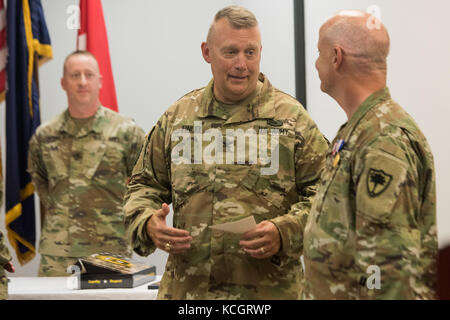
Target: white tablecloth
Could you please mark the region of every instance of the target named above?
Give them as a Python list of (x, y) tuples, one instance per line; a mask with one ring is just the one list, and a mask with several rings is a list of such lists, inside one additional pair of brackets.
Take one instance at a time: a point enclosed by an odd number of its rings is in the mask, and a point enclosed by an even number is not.
[(9, 292), (9, 300), (155, 300), (157, 295), (157, 289), (148, 289), (148, 285), (161, 280), (161, 276), (156, 276), (156, 280), (134, 288), (122, 288), (118, 289), (114, 288), (104, 289), (73, 289), (73, 281), (72, 277), (10, 277), (8, 292)]

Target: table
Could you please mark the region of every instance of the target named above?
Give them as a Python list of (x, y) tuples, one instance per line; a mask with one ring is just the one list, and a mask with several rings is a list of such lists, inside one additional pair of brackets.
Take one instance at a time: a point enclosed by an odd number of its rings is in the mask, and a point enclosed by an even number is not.
[(157, 295), (157, 289), (148, 289), (148, 285), (157, 282), (161, 280), (161, 276), (156, 276), (156, 280), (134, 288), (128, 288), (88, 289), (78, 290), (80, 289), (72, 289), (77, 277), (10, 277), (8, 292), (9, 292), (8, 300), (155, 300)]

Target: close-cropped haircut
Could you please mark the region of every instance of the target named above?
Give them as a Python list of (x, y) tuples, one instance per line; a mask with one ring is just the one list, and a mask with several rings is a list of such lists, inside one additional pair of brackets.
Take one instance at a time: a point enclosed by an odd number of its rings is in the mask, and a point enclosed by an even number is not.
[(210, 42), (214, 27), (215, 23), (224, 18), (226, 18), (233, 28), (238, 29), (246, 28), (250, 28), (258, 26), (258, 22), (254, 14), (247, 9), (242, 7), (233, 5), (234, 6), (228, 6), (218, 11), (215, 16), (213, 22), (210, 27), (208, 32), (207, 41)]
[(63, 65), (63, 76), (66, 70), (66, 64), (69, 59), (74, 56), (78, 55), (82, 55), (92, 57), (96, 62), (98, 67), (98, 62), (96, 58), (91, 52), (84, 50), (76, 50), (72, 52), (65, 58)]

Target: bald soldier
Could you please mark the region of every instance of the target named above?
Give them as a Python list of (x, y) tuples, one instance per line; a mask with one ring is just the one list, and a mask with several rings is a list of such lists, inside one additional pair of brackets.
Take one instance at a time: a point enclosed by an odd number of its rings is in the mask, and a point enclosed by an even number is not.
[(102, 106), (99, 100), (99, 93), (101, 86), (101, 77), (96, 59), (92, 54), (86, 51), (77, 51), (70, 54), (65, 61), (61, 84), (67, 95), (68, 109), (52, 120), (40, 126), (30, 141), (29, 154), (29, 171), (39, 196), (46, 210), (41, 220), (42, 228), (39, 250), (41, 257), (39, 276), (64, 276), (68, 266), (73, 265), (77, 259), (94, 253), (105, 252), (122, 255), (131, 255), (131, 250), (126, 241), (123, 219), (122, 203), (127, 181), (140, 151), (145, 133), (131, 120)]
[(319, 53), (316, 65), (321, 82), (321, 89), (335, 99), (347, 115), (348, 121), (339, 130), (333, 142), (306, 227), (304, 240), (305, 282), (305, 297), (311, 299), (435, 299), (437, 241), (435, 187), (435, 172), (432, 153), (424, 136), (413, 119), (392, 99), (386, 85), (387, 59), (390, 40), (386, 29), (380, 21), (366, 13), (358, 11), (343, 11), (331, 18), (321, 27), (318, 45)]
[[(303, 276), (300, 260), (302, 245), (299, 235), (304, 226), (328, 144), (300, 103), (288, 95), (273, 87), (265, 75), (259, 72), (261, 53), (261, 38), (257, 20), (253, 14), (244, 8), (232, 6), (221, 10), (216, 14), (206, 41), (201, 46), (203, 59), (211, 65), (213, 78), (206, 87), (192, 91), (173, 104), (162, 116), (149, 134), (133, 172), (125, 199), (126, 222), (134, 250), (141, 255), (148, 255), (158, 248), (170, 253), (158, 294), (158, 299), (298, 299), (301, 293)], [(256, 221), (256, 227), (243, 234), (235, 234), (209, 229), (213, 225), (231, 222), (252, 216)], [(173, 227), (166, 226), (166, 217), (169, 212), (168, 203), (174, 204)]]

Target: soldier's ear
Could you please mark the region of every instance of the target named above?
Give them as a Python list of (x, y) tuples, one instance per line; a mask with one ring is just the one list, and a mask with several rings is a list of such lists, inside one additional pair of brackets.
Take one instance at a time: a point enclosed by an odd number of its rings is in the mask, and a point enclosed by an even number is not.
[(61, 83), (61, 87), (64, 88), (62, 89), (66, 91), (66, 84), (65, 79), (66, 78), (62, 77), (60, 83)]
[(207, 43), (206, 42), (202, 42), (201, 47), (202, 55), (204, 59), (207, 63), (211, 63), (210, 50), (210, 49)]
[(343, 61), (344, 55), (343, 49), (339, 46), (335, 46), (333, 49), (333, 59), (332, 63), (334, 68), (337, 70), (341, 67)]

